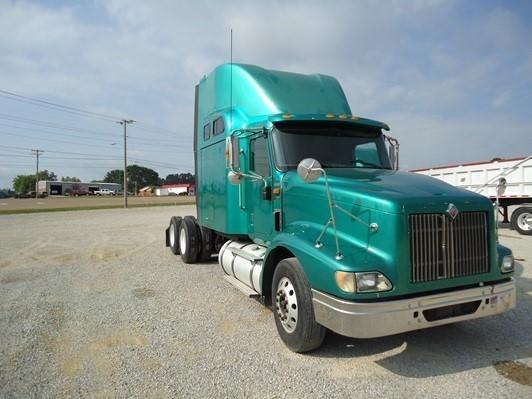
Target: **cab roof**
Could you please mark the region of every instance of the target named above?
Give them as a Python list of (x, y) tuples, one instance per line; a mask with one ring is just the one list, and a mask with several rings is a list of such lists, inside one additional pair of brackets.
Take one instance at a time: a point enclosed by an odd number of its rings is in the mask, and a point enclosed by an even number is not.
[(267, 120), (273, 123), (282, 120), (334, 120), (374, 126), (388, 130), (387, 125), (381, 122), (353, 116), (345, 95), (337, 79), (331, 76), (320, 74), (303, 74), (266, 69), (255, 65), (239, 64), (231, 64), (227, 63), (219, 66), (201, 80), (199, 84), (199, 96), (198, 123), (200, 127), (210, 116), (224, 114), (231, 110), (234, 116), (233, 126), (228, 126), (232, 130), (260, 120)]

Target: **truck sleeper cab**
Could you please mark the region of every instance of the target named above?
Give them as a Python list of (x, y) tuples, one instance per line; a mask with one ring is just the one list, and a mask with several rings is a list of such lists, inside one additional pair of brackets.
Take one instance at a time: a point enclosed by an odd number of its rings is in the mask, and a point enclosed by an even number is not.
[(384, 123), (354, 116), (337, 79), (323, 75), (307, 75), (267, 70), (252, 65), (224, 64), (202, 79), (196, 87), (194, 141), (197, 196), (197, 217), (173, 217), (166, 232), (166, 244), (187, 263), (207, 260), (216, 252), (226, 280), (250, 297), (256, 297), (272, 308), (279, 335), (288, 348), (297, 352), (309, 351), (320, 347), (327, 329), (350, 337), (371, 338), (502, 313), (515, 307), (512, 252), (497, 242), (492, 204), (487, 198), (454, 187), (432, 178), (398, 170), (398, 142), (384, 133), (390, 129)]

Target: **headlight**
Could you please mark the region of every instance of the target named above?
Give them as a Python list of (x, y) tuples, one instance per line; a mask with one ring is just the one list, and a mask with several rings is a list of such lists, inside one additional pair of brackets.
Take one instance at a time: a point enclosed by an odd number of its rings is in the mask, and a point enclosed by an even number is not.
[(353, 293), (358, 292), (363, 293), (387, 291), (392, 289), (392, 285), (386, 276), (378, 272), (371, 272), (355, 273), (340, 271), (336, 271), (335, 276), (336, 282), (341, 291)]
[(392, 285), (388, 279), (382, 274), (378, 272), (367, 272), (365, 273), (355, 273), (356, 278), (357, 292), (372, 292), (387, 291), (392, 289)]
[(501, 266), (501, 272), (505, 273), (512, 272), (514, 269), (514, 260), (513, 255), (506, 255), (508, 256), (504, 256), (503, 259)]

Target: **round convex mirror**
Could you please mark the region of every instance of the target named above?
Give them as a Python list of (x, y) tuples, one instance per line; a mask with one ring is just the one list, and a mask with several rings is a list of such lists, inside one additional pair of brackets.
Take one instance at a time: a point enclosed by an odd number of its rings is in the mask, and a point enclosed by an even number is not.
[(506, 190), (506, 184), (507, 182), (505, 178), (503, 177), (499, 179), (497, 186), (497, 195), (500, 196), (504, 195), (504, 194)]
[(321, 165), (318, 161), (312, 158), (306, 158), (299, 163), (297, 169), (297, 174), (303, 181), (307, 183), (311, 183), (317, 180), (321, 175), (322, 170)]
[(239, 185), (242, 181), (243, 175), (235, 171), (229, 171), (228, 174), (228, 181), (233, 185)]

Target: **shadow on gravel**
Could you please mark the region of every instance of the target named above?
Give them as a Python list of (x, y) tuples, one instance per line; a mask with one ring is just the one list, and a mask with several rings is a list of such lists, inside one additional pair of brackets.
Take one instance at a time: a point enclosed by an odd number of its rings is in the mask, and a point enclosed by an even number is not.
[[(310, 356), (337, 358), (351, 358), (373, 356), (377, 357), (376, 363), (397, 375), (414, 378), (422, 378), (442, 375), (491, 366), (500, 367), (500, 363), (519, 364), (518, 359), (532, 357), (532, 318), (530, 312), (532, 308), (532, 279), (521, 277), (523, 270), (522, 264), (516, 263), (517, 299), (517, 307), (511, 312), (493, 317), (436, 327), (387, 337), (365, 340), (348, 338), (329, 332), (324, 345)], [(508, 375), (500, 374), (511, 379)]]

